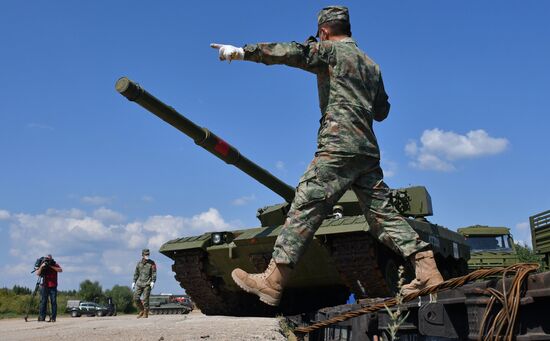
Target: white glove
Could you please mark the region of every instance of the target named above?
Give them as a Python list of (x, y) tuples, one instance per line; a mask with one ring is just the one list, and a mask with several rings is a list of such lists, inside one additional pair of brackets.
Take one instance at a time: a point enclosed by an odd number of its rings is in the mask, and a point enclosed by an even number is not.
[(151, 282), (150, 285), (150, 286), (152, 290), (155, 284), (155, 282)]
[(136, 289), (135, 288), (135, 283), (134, 281), (131, 285), (132, 290)]
[(227, 60), (230, 62), (233, 60), (243, 60), (244, 58), (244, 52), (243, 48), (237, 47), (231, 45), (217, 44), (213, 43), (209, 45), (213, 48), (218, 49), (219, 53), (219, 59), (223, 61), (223, 60)]

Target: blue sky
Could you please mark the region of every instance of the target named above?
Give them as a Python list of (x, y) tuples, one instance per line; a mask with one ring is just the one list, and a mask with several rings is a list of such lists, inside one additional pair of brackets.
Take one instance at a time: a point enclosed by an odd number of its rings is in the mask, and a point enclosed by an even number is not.
[[(116, 284), (130, 285), (134, 266), (143, 247), (150, 247), (159, 266), (158, 292), (179, 292), (170, 269), (171, 261), (157, 252), (160, 245), (168, 239), (210, 231), (258, 226), (256, 208), (282, 200), (261, 185), (207, 153), (183, 135), (114, 91), (114, 82), (126, 75), (191, 119), (222, 137), (246, 155), (294, 187), (313, 155), (319, 116), (315, 78), (311, 74), (281, 66), (267, 66), (244, 62), (222, 63), (208, 44), (214, 42), (238, 45), (262, 41), (302, 41), (315, 32), (317, 10), (334, 2), (269, 2), (89, 1), (5, 1), (0, 6), (0, 194), (0, 286), (33, 285), (35, 280), (29, 273), (36, 258), (50, 251), (66, 270), (60, 277), (60, 289), (75, 289), (83, 279), (99, 280), (106, 289)], [(343, 1), (350, 9), (353, 35), (361, 48), (380, 64), (392, 107), (389, 119), (374, 126), (381, 148), (387, 183), (391, 186), (426, 185), (431, 194), (435, 213), (430, 220), (451, 229), (476, 224), (512, 227), (516, 239), (529, 243), (528, 216), (550, 208), (548, 147), (550, 56), (550, 3), (541, 1), (383, 2)]]

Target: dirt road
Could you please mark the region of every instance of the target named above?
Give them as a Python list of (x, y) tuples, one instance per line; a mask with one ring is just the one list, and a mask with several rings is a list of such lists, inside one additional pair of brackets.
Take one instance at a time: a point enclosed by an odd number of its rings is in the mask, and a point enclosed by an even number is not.
[(29, 318), (29, 322), (25, 322), (23, 318), (0, 320), (0, 337), (1, 341), (22, 340), (34, 340), (38, 341), (53, 340), (91, 340), (95, 341), (118, 340), (147, 340), (160, 341), (183, 340), (272, 340), (281, 341), (286, 339), (280, 332), (278, 318), (249, 318), (218, 316), (206, 316), (198, 312), (193, 312), (187, 315), (154, 315), (146, 319), (137, 319), (132, 315), (127, 315), (111, 317), (82, 317), (78, 318), (64, 317), (58, 317), (57, 323), (37, 322), (35, 317)]

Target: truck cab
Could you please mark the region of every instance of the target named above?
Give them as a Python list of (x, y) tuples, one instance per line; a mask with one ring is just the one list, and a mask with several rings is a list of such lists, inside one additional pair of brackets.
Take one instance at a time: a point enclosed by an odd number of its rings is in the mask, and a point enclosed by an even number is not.
[(475, 225), (457, 229), (457, 232), (463, 235), (471, 249), (471, 256), (468, 262), (468, 267), (470, 271), (476, 270), (482, 268), (501, 267), (511, 265), (520, 262), (515, 247), (514, 241), (509, 228), (505, 227), (496, 227), (479, 225)]

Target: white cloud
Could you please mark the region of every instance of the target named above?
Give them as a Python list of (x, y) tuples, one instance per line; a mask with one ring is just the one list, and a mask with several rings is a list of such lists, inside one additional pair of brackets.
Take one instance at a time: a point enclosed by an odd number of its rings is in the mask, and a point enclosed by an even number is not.
[[(8, 249), (9, 264), (20, 264), (12, 269), (12, 266), (0, 268), (4, 275), (0, 280), (0, 286), (26, 282), (36, 258), (51, 253), (63, 268), (63, 288), (76, 288), (83, 279), (98, 280), (103, 283), (129, 283), (140, 254), (139, 250), (148, 247), (155, 254), (162, 244), (169, 240), (186, 236), (199, 235), (209, 231), (229, 230), (230, 226), (223, 218), (218, 210), (213, 208), (190, 217), (164, 215), (151, 216), (145, 219), (125, 223), (121, 221), (122, 215), (110, 209), (103, 207), (89, 212), (76, 209), (60, 210), (52, 208), (41, 214), (11, 213), (7, 245)], [(170, 274), (170, 261), (163, 256), (157, 261), (166, 266), (166, 282), (173, 283), (173, 274)]]
[(528, 247), (532, 247), (532, 242), (530, 225), (527, 221), (525, 222), (521, 222), (516, 224), (515, 226), (514, 233), (514, 238), (516, 242), (516, 243), (528, 246)]
[[(398, 164), (392, 160), (387, 157), (384, 156), (381, 160), (381, 166), (383, 170), (384, 176), (384, 178), (390, 178), (394, 176), (397, 172)], [(381, 153), (384, 154), (384, 152)]]
[(113, 200), (111, 198), (99, 196), (85, 196), (80, 199), (82, 203), (90, 205), (97, 206), (104, 205), (109, 203)]
[(282, 161), (277, 161), (275, 165), (276, 169), (281, 170), (286, 170), (285, 165), (286, 164)]
[(209, 208), (209, 210), (198, 215), (193, 216), (191, 221), (192, 225), (195, 230), (204, 232), (207, 230), (213, 229), (218, 231), (223, 230), (229, 228), (229, 224), (224, 221), (220, 214), (218, 210), (214, 208)]
[(422, 169), (427, 169), (441, 171), (450, 171), (455, 170), (455, 167), (450, 163), (443, 160), (437, 156), (432, 154), (421, 154), (417, 157), (416, 161), (412, 161), (411, 163), (414, 167)]
[(516, 228), (521, 231), (526, 231), (526, 230), (530, 232), (530, 226), (529, 222), (522, 222), (517, 224), (516, 223)]
[(102, 207), (98, 209), (96, 209), (93, 213), (93, 217), (101, 221), (106, 222), (110, 222), (117, 223), (125, 221), (126, 218), (121, 214), (108, 208)]
[(437, 128), (424, 131), (420, 139), (420, 147), (415, 139), (410, 141), (405, 145), (405, 151), (408, 156), (412, 158), (411, 165), (416, 168), (428, 170), (447, 171), (456, 169), (452, 162), (462, 159), (473, 158), (502, 153), (509, 146), (509, 141), (504, 138), (495, 138), (488, 135), (488, 133), (481, 129), (469, 131), (464, 136), (451, 131), (446, 132)]
[(112, 274), (117, 275), (127, 275), (128, 279), (132, 275), (137, 261), (140, 255), (134, 251), (124, 250), (118, 250), (105, 250), (102, 254), (101, 258), (102, 262)]
[(0, 210), (0, 220), (6, 220), (10, 219), (10, 212), (6, 210)]
[(238, 206), (242, 206), (247, 204), (250, 202), (254, 201), (256, 198), (254, 194), (248, 196), (244, 196), (233, 200), (232, 205)]
[(20, 262), (22, 263), (5, 265), (3, 268), (2, 273), (6, 275), (17, 276), (21, 276), (29, 274), (33, 269), (34, 262), (33, 264), (32, 260), (30, 263)]

